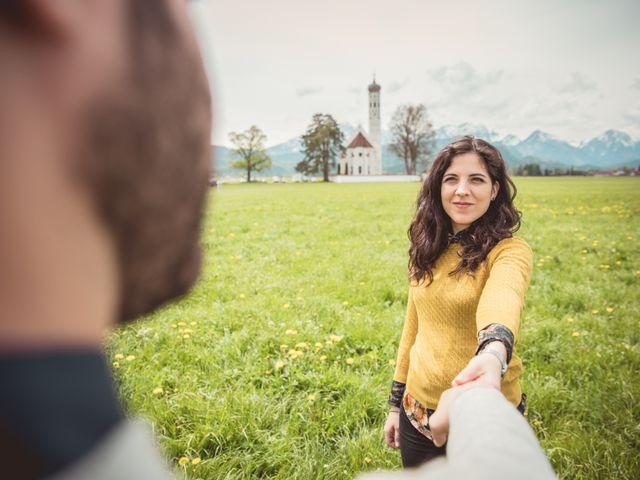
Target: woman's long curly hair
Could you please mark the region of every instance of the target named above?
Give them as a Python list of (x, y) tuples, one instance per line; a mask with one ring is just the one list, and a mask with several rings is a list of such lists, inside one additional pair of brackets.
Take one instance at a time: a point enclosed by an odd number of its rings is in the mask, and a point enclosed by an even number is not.
[(444, 210), (441, 198), (441, 187), (444, 174), (451, 164), (455, 156), (471, 152), (476, 152), (484, 162), (492, 183), (498, 182), (499, 189), (487, 212), (474, 222), (458, 236), (461, 247), (459, 264), (449, 274), (467, 273), (472, 275), (491, 250), (501, 240), (509, 237), (519, 229), (521, 213), (514, 207), (513, 200), (516, 195), (516, 187), (507, 174), (505, 163), (499, 151), (486, 141), (469, 136), (462, 136), (454, 139), (439, 152), (417, 198), (415, 216), (408, 230), (408, 236), (410, 241), (409, 256), (409, 278), (417, 283), (426, 279), (429, 284), (433, 279), (433, 270), (440, 255), (447, 249), (452, 233), (451, 220)]

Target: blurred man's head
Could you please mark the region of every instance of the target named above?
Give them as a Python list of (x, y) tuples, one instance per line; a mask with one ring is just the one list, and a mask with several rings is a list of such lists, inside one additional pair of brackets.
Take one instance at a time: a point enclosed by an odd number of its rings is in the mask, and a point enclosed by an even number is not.
[[(66, 315), (89, 316), (107, 310), (103, 322), (129, 320), (186, 291), (195, 280), (200, 264), (199, 238), (200, 218), (208, 180), (210, 119), (208, 87), (183, 0), (19, 0), (0, 3), (0, 205), (0, 226), (5, 247), (0, 247), (0, 262), (8, 266), (0, 277), (0, 300), (15, 303), (11, 322), (27, 322), (43, 315), (64, 316), (64, 304), (73, 301), (75, 310)], [(31, 297), (32, 305), (20, 307)], [(0, 324), (0, 343), (4, 331)]]

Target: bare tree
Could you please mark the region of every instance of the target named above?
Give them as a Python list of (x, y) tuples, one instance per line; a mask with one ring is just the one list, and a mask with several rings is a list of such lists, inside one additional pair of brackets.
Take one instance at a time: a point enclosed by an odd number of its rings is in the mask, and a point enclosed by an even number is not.
[(390, 129), (392, 134), (392, 142), (390, 146), (391, 151), (404, 161), (406, 174), (415, 175), (419, 166), (421, 172), (425, 170), (430, 156), (433, 152), (435, 135), (432, 124), (428, 119), (426, 107), (422, 104), (416, 105), (403, 105), (397, 108), (392, 118)]
[(246, 170), (247, 174), (247, 182), (251, 182), (251, 173), (262, 171), (271, 167), (271, 159), (266, 153), (264, 145), (267, 137), (257, 126), (253, 125), (247, 130), (243, 132), (231, 132), (229, 135), (230, 140), (235, 146), (231, 151), (231, 156), (236, 159), (231, 164), (231, 168)]

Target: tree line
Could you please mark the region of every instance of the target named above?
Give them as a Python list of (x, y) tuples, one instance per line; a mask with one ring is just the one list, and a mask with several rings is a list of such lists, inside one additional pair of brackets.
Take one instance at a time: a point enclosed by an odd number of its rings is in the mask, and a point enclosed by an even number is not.
[[(399, 106), (393, 115), (390, 127), (392, 138), (390, 148), (393, 153), (403, 160), (406, 173), (412, 175), (426, 171), (430, 157), (433, 153), (435, 133), (424, 104)], [(337, 161), (346, 149), (344, 134), (331, 114), (316, 113), (300, 140), (304, 157), (295, 167), (295, 171), (308, 175), (322, 174), (324, 182), (329, 181), (330, 170), (335, 169)], [(266, 152), (265, 142), (267, 137), (257, 126), (253, 125), (244, 132), (231, 132), (228, 137), (234, 146), (231, 151), (232, 162), (230, 167), (246, 171), (247, 182), (250, 182), (252, 173), (268, 170), (272, 164), (271, 159)]]

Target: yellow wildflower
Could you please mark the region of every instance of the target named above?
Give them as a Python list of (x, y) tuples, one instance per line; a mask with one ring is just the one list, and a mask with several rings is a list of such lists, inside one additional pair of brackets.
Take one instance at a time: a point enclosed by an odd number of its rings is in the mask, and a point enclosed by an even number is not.
[(124, 358), (124, 355), (121, 353), (117, 353), (114, 355), (114, 359), (116, 360), (120, 360)]
[(306, 348), (308, 348), (309, 345), (305, 342), (300, 342), (295, 345), (296, 350), (297, 349)]
[(347, 301), (343, 301), (342, 304), (344, 306), (348, 306), (349, 304), (349, 302)]
[(189, 463), (189, 458), (185, 456), (183, 456), (178, 460), (178, 464), (181, 466), (183, 466)]
[(284, 352), (288, 350), (288, 345), (286, 344), (281, 344), (279, 348), (281, 352), (285, 353)]
[(595, 309), (590, 312), (593, 314), (598, 314), (599, 312), (599, 310)]
[(285, 364), (282, 360), (278, 360), (275, 364), (274, 367), (276, 370), (282, 369), (285, 365)]
[(572, 336), (577, 337), (581, 335), (581, 333), (577, 331), (576, 331), (572, 333)]
[(327, 357), (327, 355), (322, 355), (318, 358), (322, 361), (326, 361)]
[(364, 461), (366, 464), (370, 464), (371, 463), (371, 459), (369, 457), (365, 457), (364, 460)]
[(608, 313), (612, 313), (614, 310), (614, 308), (612, 307), (607, 307), (606, 310)]
[(341, 341), (343, 337), (341, 336), (335, 335), (331, 335), (328, 337), (330, 342), (336, 342), (336, 343)]
[(164, 392), (162, 387), (157, 387), (153, 389), (152, 393), (155, 395), (160, 395)]
[(285, 332), (285, 335), (297, 335), (297, 330), (289, 329), (288, 328)]
[(344, 361), (349, 365), (352, 365), (354, 363), (354, 359), (352, 358), (348, 358)]
[(130, 361), (128, 362), (135, 360), (136, 356), (134, 355), (129, 355), (126, 357), (126, 361)]
[(181, 327), (183, 327), (187, 326), (186, 322), (182, 321), (180, 322), (178, 322), (177, 325)]
[(391, 366), (395, 366), (396, 364), (396, 360), (392, 358), (388, 360), (388, 364)]
[(246, 295), (244, 293), (240, 293), (239, 296), (240, 299), (242, 299), (246, 298)]
[(118, 369), (120, 367), (120, 363), (117, 361), (116, 361), (112, 363), (112, 365), (114, 369)]
[(197, 457), (191, 460), (192, 465), (199, 465), (197, 464), (201, 463), (201, 458)]
[(197, 325), (197, 322), (193, 321), (189, 323), (191, 324), (189, 325), (193, 326)]
[(324, 345), (320, 342), (316, 342), (314, 346), (318, 349), (321, 349), (323, 346)]
[(285, 303), (284, 305), (283, 303), (283, 308), (286, 309), (288, 309), (290, 305), (288, 304), (290, 303)]
[(183, 334), (183, 339), (189, 339), (190, 337), (190, 335), (189, 334), (185, 334), (184, 336)]
[(316, 396), (314, 394), (310, 394), (311, 395), (308, 395), (307, 399), (309, 400), (307, 401), (314, 402), (316, 400)]

